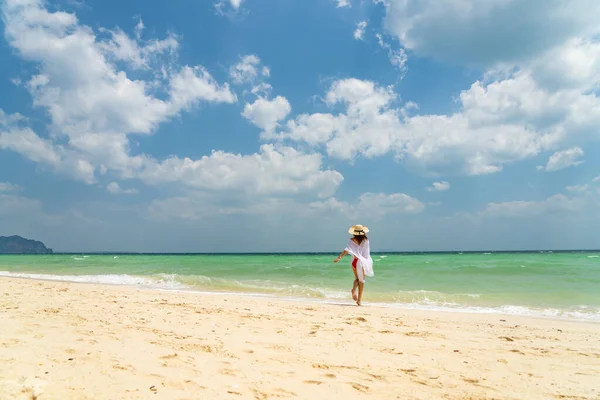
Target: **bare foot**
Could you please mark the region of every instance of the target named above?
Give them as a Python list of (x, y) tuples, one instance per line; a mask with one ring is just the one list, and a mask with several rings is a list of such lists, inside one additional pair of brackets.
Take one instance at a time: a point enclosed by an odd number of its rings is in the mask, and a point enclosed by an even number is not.
[(355, 301), (357, 301), (358, 298), (357, 295), (354, 290), (351, 291), (352, 295), (352, 299)]
[(357, 300), (356, 302), (358, 306), (361, 306), (361, 302)]

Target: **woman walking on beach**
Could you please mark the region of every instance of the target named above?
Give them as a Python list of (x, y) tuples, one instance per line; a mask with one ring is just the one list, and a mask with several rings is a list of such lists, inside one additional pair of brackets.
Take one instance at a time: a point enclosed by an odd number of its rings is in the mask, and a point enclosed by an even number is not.
[[(373, 269), (373, 262), (370, 253), (370, 245), (369, 240), (366, 234), (370, 231), (366, 226), (358, 225), (354, 225), (349, 229), (349, 233), (353, 236), (349, 241), (345, 249), (333, 262), (336, 263), (347, 254), (353, 255), (352, 267), (355, 278), (352, 290), (352, 297), (360, 307), (361, 303), (365, 280), (366, 276), (374, 276)], [(358, 287), (358, 295), (355, 293)]]

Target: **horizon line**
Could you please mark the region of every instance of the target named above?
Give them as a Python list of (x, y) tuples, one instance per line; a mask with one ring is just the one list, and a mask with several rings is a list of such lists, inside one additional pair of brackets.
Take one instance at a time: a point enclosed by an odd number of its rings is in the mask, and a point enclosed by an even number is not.
[[(50, 253), (0, 253), (0, 255), (77, 255), (81, 254), (102, 255), (293, 255), (312, 254), (316, 255), (323, 254), (336, 254), (340, 251), (312, 251), (307, 252), (281, 251), (241, 252), (151, 252), (129, 251), (54, 251)], [(376, 254), (384, 253), (393, 254), (453, 254), (466, 253), (470, 254), (485, 253), (541, 253), (588, 252), (600, 252), (600, 249), (534, 249), (512, 250), (413, 250), (387, 250), (383, 249), (370, 252)]]

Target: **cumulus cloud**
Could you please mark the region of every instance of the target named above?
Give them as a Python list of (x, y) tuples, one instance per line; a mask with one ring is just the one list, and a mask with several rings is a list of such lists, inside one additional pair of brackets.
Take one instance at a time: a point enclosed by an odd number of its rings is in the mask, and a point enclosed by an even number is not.
[(137, 189), (132, 189), (134, 188), (128, 189), (122, 189), (118, 183), (116, 182), (110, 182), (107, 186), (107, 191), (113, 194), (136, 194), (138, 193)]
[[(505, 164), (535, 156), (541, 151), (554, 145), (558, 139), (556, 135), (546, 132), (538, 132), (523, 125), (507, 120), (496, 124), (474, 123), (468, 109), (449, 116), (443, 115), (423, 115), (409, 116), (407, 111), (414, 108), (414, 103), (407, 103), (401, 108), (392, 107), (397, 97), (390, 87), (382, 87), (373, 82), (354, 79), (346, 79), (333, 82), (325, 96), (325, 104), (331, 107), (343, 106), (344, 110), (337, 114), (330, 113), (302, 114), (285, 124), (284, 129), (269, 137), (282, 141), (305, 142), (316, 147), (324, 146), (327, 155), (344, 160), (351, 160), (358, 156), (375, 157), (390, 153), (410, 166), (429, 173), (439, 173), (446, 172), (473, 175), (486, 174), (501, 171)], [(474, 107), (466, 103), (463, 107)]]
[(224, 15), (239, 12), (242, 4), (245, 0), (219, 0), (214, 3), (214, 6), (218, 14)]
[(538, 167), (538, 168), (549, 172), (556, 171), (570, 167), (579, 165), (585, 162), (580, 158), (584, 156), (583, 149), (576, 147), (569, 149), (556, 152), (550, 156), (547, 163), (545, 167)]
[(395, 193), (391, 194), (366, 192), (360, 195), (356, 202), (345, 202), (332, 197), (325, 200), (310, 203), (309, 207), (324, 214), (329, 213), (340, 214), (353, 219), (380, 219), (387, 216), (407, 214), (406, 215), (421, 213), (425, 208), (424, 204), (417, 199), (403, 193)]
[(266, 132), (272, 132), (277, 126), (278, 122), (286, 118), (291, 111), (291, 107), (287, 99), (281, 96), (278, 96), (273, 99), (269, 100), (260, 97), (252, 103), (247, 103), (241, 115)]
[[(2, 146), (18, 152), (34, 161), (50, 165), (57, 170), (67, 171), (74, 170), (88, 183), (94, 181), (95, 169), (100, 167), (119, 173), (130, 173), (129, 169), (141, 163), (129, 157), (127, 135), (137, 133), (150, 134), (163, 122), (202, 101), (210, 103), (231, 103), (237, 100), (226, 84), (220, 86), (204, 68), (184, 66), (165, 73), (164, 84), (160, 81), (131, 80), (110, 61), (116, 58), (141, 67), (154, 61), (148, 55), (176, 48), (173, 36), (163, 41), (154, 41), (126, 50), (125, 43), (135, 43), (122, 32), (113, 32), (107, 42), (98, 38), (90, 28), (79, 23), (75, 15), (63, 12), (50, 12), (37, 0), (20, 1), (8, 0), (1, 5), (6, 39), (21, 57), (38, 65), (40, 72), (29, 79), (26, 86), (34, 98), (34, 105), (47, 111), (51, 120), (52, 139), (43, 139), (29, 128), (15, 129), (3, 133)], [(157, 88), (167, 100), (153, 96)], [(66, 144), (56, 145), (55, 140)]]
[(362, 40), (364, 36), (366, 28), (368, 24), (367, 21), (362, 21), (358, 23), (357, 22), (357, 27), (355, 31), (354, 32), (354, 38), (357, 40)]
[(531, 218), (550, 213), (571, 212), (581, 211), (586, 206), (586, 200), (580, 197), (571, 197), (560, 194), (556, 194), (540, 201), (513, 201), (497, 203), (495, 202), (489, 203), (479, 215), (488, 218)]
[[(133, 38), (118, 30), (108, 31), (108, 40), (99, 39), (89, 27), (81, 24), (74, 14), (48, 11), (38, 0), (6, 0), (2, 7), (8, 43), (24, 58), (37, 64), (39, 72), (30, 78), (27, 85), (36, 105), (50, 114), (52, 136), (46, 140), (26, 126), (23, 116), (0, 113), (0, 149), (12, 150), (39, 164), (48, 166), (58, 172), (89, 183), (95, 182), (97, 173), (115, 175), (122, 179), (139, 179), (148, 184), (171, 183), (208, 191), (239, 190), (246, 193), (283, 195), (298, 193), (309, 196), (330, 196), (344, 179), (338, 171), (322, 169), (322, 156), (317, 153), (304, 153), (288, 147), (263, 146), (258, 153), (245, 155), (216, 151), (198, 160), (174, 156), (160, 161), (146, 154), (131, 155), (129, 134), (152, 134), (160, 124), (201, 102), (209, 104), (231, 104), (238, 100), (227, 83), (219, 84), (203, 66), (178, 66), (169, 61), (161, 64), (159, 56), (177, 49), (176, 35), (163, 40), (140, 40), (144, 25), (140, 18)], [(267, 131), (275, 128), (278, 121), (286, 117), (292, 108), (283, 96), (271, 100), (260, 98), (245, 106), (244, 115), (256, 125)], [(232, 78), (236, 83), (248, 83), (270, 74), (255, 55), (243, 56), (240, 63), (230, 69)], [(126, 62), (133, 68), (145, 68), (149, 65), (162, 73), (155, 81), (133, 80), (115, 64), (115, 60)], [(117, 182), (111, 182), (106, 189), (113, 193), (134, 193), (128, 189), (122, 189)], [(268, 87), (257, 82), (257, 91), (267, 92)]]
[(230, 68), (230, 77), (235, 84), (253, 83), (260, 77), (270, 77), (270, 69), (266, 66), (261, 65), (261, 61), (258, 56), (251, 54), (243, 56), (239, 62)]
[(336, 7), (339, 8), (347, 7), (351, 7), (351, 4), (349, 0), (335, 0), (337, 3)]
[(378, 40), (378, 44), (382, 48), (388, 52), (388, 57), (393, 67), (397, 69), (400, 73), (400, 78), (403, 78), (407, 71), (407, 66), (408, 58), (406, 53), (403, 48), (393, 49), (389, 43), (385, 41), (382, 35), (378, 33), (376, 36)]
[[(286, 122), (278, 132), (262, 138), (306, 143), (316, 148), (323, 148), (329, 156), (350, 161), (357, 157), (375, 157), (390, 153), (417, 172), (436, 175), (450, 171), (454, 174), (478, 175), (499, 172), (508, 164), (535, 157), (544, 152), (557, 152), (543, 169), (552, 170), (580, 163), (577, 150), (561, 152), (564, 148), (575, 148), (600, 137), (600, 101), (596, 95), (600, 82), (600, 29), (595, 22), (600, 14), (600, 3), (590, 0), (575, 0), (566, 9), (563, 2), (547, 2), (523, 0), (495, 0), (488, 2), (451, 0), (440, 3), (433, 0), (391, 0), (382, 2), (386, 8), (386, 27), (404, 48), (424, 56), (484, 66), (483, 77), (458, 94), (458, 110), (450, 114), (411, 114), (415, 103), (407, 102), (397, 107), (398, 99), (393, 91), (374, 82), (354, 79), (338, 80), (332, 84), (325, 96), (326, 105), (341, 112), (301, 114)], [(406, 67), (406, 54), (402, 48), (395, 57), (390, 51), (391, 58), (400, 71)], [(384, 40), (384, 35), (378, 33), (377, 38), (381, 47), (391, 51), (391, 45)], [(346, 91), (338, 96), (341, 87)]]
[(22, 126), (22, 117), (19, 115), (6, 115), (0, 108), (0, 149), (9, 150), (20, 154), (24, 157), (34, 162), (45, 166), (78, 180), (88, 183), (94, 183), (95, 181), (93, 165), (74, 151), (63, 146), (53, 144), (51, 141), (42, 138), (33, 132), (30, 128)]
[(172, 34), (164, 39), (153, 39), (146, 41), (142, 41), (141, 34), (144, 28), (143, 22), (141, 18), (135, 28), (136, 38), (132, 38), (120, 29), (109, 30), (105, 29), (100, 29), (101, 32), (111, 35), (109, 40), (100, 42), (99, 46), (108, 57), (114, 60), (124, 61), (132, 67), (138, 69), (149, 69), (152, 64), (162, 55), (173, 55), (179, 47), (178, 37)]
[(248, 197), (240, 196), (230, 197), (225, 201), (221, 198), (202, 192), (193, 192), (183, 196), (178, 196), (154, 201), (149, 205), (148, 210), (153, 219), (162, 220), (200, 220), (216, 215), (236, 215), (240, 216), (259, 215), (263, 218), (268, 218), (272, 215), (276, 220), (281, 215), (291, 215), (296, 218), (297, 224), (301, 224), (305, 221), (321, 221), (325, 218), (333, 218), (340, 221), (360, 219), (362, 221), (380, 221), (387, 217), (404, 217), (418, 214), (424, 211), (425, 205), (417, 199), (403, 193), (364, 193), (352, 202), (342, 201), (334, 197), (327, 197), (313, 202), (309, 198), (288, 197), (264, 197), (258, 202), (248, 201)]
[(600, 16), (600, 4), (594, 0), (574, 0), (567, 3), (563, 1), (527, 0), (492, 0), (483, 2), (478, 0), (450, 0), (441, 2), (436, 0), (418, 0), (409, 2), (404, 0), (387, 0), (382, 2), (386, 8), (385, 27), (398, 38), (404, 47), (420, 55), (453, 62), (489, 66), (503, 62), (517, 62), (534, 58), (571, 38), (592, 35), (600, 31), (597, 21)]
[(0, 192), (5, 192), (3, 193), (20, 191), (21, 189), (21, 187), (17, 185), (13, 184), (9, 182), (0, 182)]
[(438, 182), (433, 182), (432, 186), (427, 188), (427, 191), (434, 192), (441, 192), (450, 189), (450, 184), (446, 181), (442, 181)]
[(150, 184), (159, 184), (175, 182), (197, 189), (207, 189), (257, 195), (286, 195), (293, 194), (323, 197), (331, 196), (343, 181), (343, 176), (335, 170), (322, 170), (322, 156), (318, 153), (306, 154), (289, 147), (277, 147), (273, 145), (262, 145), (259, 153), (248, 155), (235, 154), (214, 150), (210, 156), (205, 156), (198, 160), (186, 158), (172, 157), (161, 162), (148, 165), (141, 175), (141, 179)]
[(577, 193), (583, 193), (588, 192), (589, 188), (589, 185), (585, 184), (583, 185), (575, 185), (567, 186), (566, 189), (567, 191)]

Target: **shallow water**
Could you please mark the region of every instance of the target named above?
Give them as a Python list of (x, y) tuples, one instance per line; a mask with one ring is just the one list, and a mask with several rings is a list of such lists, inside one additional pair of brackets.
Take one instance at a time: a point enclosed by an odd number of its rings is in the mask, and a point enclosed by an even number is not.
[[(600, 322), (600, 253), (583, 252), (537, 253), (373, 254), (375, 276), (367, 279), (363, 301), (398, 307), (560, 317)], [(331, 263), (336, 255), (330, 254), (183, 255), (58, 255), (0, 255), (0, 276), (8, 276), (81, 282), (139, 286), (166, 289), (236, 292), (310, 299), (321, 301), (350, 300), (350, 290), (353, 279), (349, 256), (337, 264)]]

